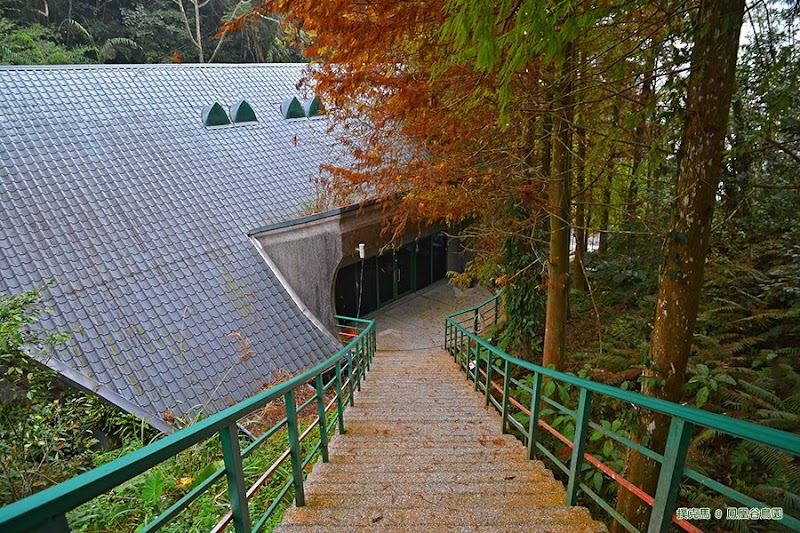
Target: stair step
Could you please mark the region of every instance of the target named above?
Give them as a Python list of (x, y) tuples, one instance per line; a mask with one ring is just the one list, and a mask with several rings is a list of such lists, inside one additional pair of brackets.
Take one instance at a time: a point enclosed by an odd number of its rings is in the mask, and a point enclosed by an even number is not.
[[(494, 437), (490, 439), (481, 437), (456, 435), (447, 440), (443, 437), (423, 436), (396, 438), (387, 436), (369, 435), (351, 435), (347, 443), (351, 450), (358, 448), (365, 450), (373, 448), (380, 448), (397, 451), (408, 450), (416, 448), (422, 449), (437, 448), (451, 448), (460, 452), (487, 450), (493, 452), (505, 449), (513, 449), (513, 445), (504, 440)], [(378, 438), (382, 438), (381, 442), (374, 442)]]
[[(458, 511), (463, 509), (465, 498), (464, 493), (441, 493), (416, 491), (412, 493), (372, 494), (362, 494), (357, 497), (353, 493), (343, 494), (308, 494), (306, 498), (306, 506), (310, 508), (327, 507), (339, 508), (395, 506), (403, 508), (415, 507), (438, 507)], [(475, 494), (480, 500), (481, 505), (495, 507), (507, 505), (516, 506), (529, 506), (533, 507), (542, 506), (563, 505), (565, 498), (565, 493), (539, 491), (528, 493), (514, 493), (510, 494), (502, 492)]]
[(534, 463), (487, 462), (455, 463), (413, 462), (397, 461), (387, 458), (386, 462), (356, 463), (317, 463), (313, 469), (314, 475), (356, 475), (368, 473), (372, 475), (383, 474), (391, 474), (392, 479), (398, 479), (403, 475), (437, 474), (442, 473), (459, 479), (463, 476), (466, 480), (479, 478), (492, 479), (523, 479), (527, 476), (537, 479), (543, 476), (552, 478), (552, 473), (547, 469)]
[(509, 448), (488, 449), (484, 448), (480, 449), (471, 448), (467, 449), (457, 449), (452, 447), (408, 448), (399, 448), (395, 446), (349, 446), (343, 443), (334, 445), (333, 442), (329, 447), (331, 462), (353, 462), (366, 461), (366, 457), (384, 458), (390, 454), (396, 458), (412, 461), (429, 461), (435, 458), (443, 462), (449, 462), (458, 463), (462, 462), (483, 461), (489, 462), (506, 460), (513, 461), (528, 461), (524, 450)]
[(411, 453), (415, 451), (428, 453), (432, 450), (437, 450), (437, 453), (473, 453), (486, 453), (492, 455), (508, 452), (524, 455), (525, 449), (520, 445), (498, 436), (455, 436), (451, 438), (424, 436), (397, 438), (388, 436), (368, 435), (354, 435), (346, 434), (340, 441), (339, 436), (331, 442), (329, 449), (349, 453), (369, 452), (373, 450), (385, 450), (385, 453)]
[[(323, 464), (314, 469), (309, 478), (317, 482), (323, 481), (331, 483), (350, 483), (354, 484), (370, 482), (407, 483), (422, 483), (467, 484), (483, 480), (496, 482), (500, 486), (510, 482), (519, 483), (535, 483), (552, 479), (552, 473), (546, 470), (504, 471), (495, 476), (482, 476), (477, 480), (475, 473), (468, 471), (447, 471), (443, 470), (428, 472), (398, 471), (386, 471), (372, 472), (364, 470), (341, 468), (341, 465), (327, 465)], [(324, 468), (330, 466), (334, 468)]]
[(363, 402), (357, 397), (357, 404), (347, 409), (347, 415), (357, 414), (359, 418), (363, 415), (374, 419), (382, 416), (405, 417), (411, 417), (416, 418), (428, 416), (436, 417), (441, 416), (461, 420), (497, 420), (497, 415), (494, 409), (484, 406), (482, 402), (475, 404), (463, 404), (456, 410), (447, 411), (439, 406), (424, 404), (420, 405), (408, 403), (389, 406), (376, 403), (370, 404)]
[(365, 402), (357, 402), (355, 406), (350, 408), (346, 412), (346, 416), (354, 420), (373, 421), (386, 420), (387, 424), (394, 421), (429, 419), (436, 421), (440, 420), (466, 424), (475, 423), (496, 423), (495, 428), (499, 428), (499, 418), (493, 410), (482, 406), (461, 406), (456, 409), (433, 405), (429, 406), (421, 406), (407, 405), (389, 409), (375, 405), (371, 407)]
[(515, 453), (496, 455), (476, 452), (470, 453), (422, 454), (416, 454), (410, 449), (407, 453), (401, 455), (380, 453), (358, 453), (345, 454), (337, 452), (330, 454), (330, 464), (343, 465), (354, 465), (368, 469), (375, 465), (390, 462), (402, 464), (418, 464), (422, 465), (435, 464), (443, 468), (454, 467), (458, 468), (462, 465), (474, 465), (478, 464), (493, 465), (509, 464), (519, 468), (525, 468), (529, 467), (544, 470), (548, 470), (541, 462), (528, 460), (523, 454)]
[[(358, 527), (359, 533), (431, 533), (437, 531), (443, 531), (465, 533), (594, 533), (607, 531), (602, 525), (596, 522), (589, 524), (580, 522), (576, 523), (543, 524), (536, 522), (520, 522), (502, 525), (462, 526), (427, 525), (423, 526), (392, 526), (380, 525), (380, 520), (376, 524)], [(288, 524), (279, 524), (273, 531), (277, 533), (331, 533), (331, 526), (325, 526)]]
[(441, 427), (460, 424), (465, 427), (472, 427), (486, 430), (496, 434), (500, 429), (499, 420), (494, 419), (482, 413), (478, 413), (468, 419), (456, 418), (446, 413), (407, 413), (402, 415), (398, 413), (375, 413), (369, 416), (352, 416), (348, 411), (345, 416), (345, 430), (349, 429), (352, 422), (361, 425), (382, 425), (390, 428), (405, 425), (423, 425)]
[[(408, 411), (429, 412), (432, 410), (452, 410), (449, 412), (460, 412), (461, 408), (470, 410), (478, 408), (484, 408), (480, 397), (475, 398), (475, 401), (465, 402), (457, 402), (450, 399), (439, 398), (433, 397), (424, 402), (410, 402), (402, 395), (377, 397), (360, 395), (356, 391), (355, 402), (355, 407), (369, 407), (370, 412), (375, 409), (389, 412), (393, 411), (404, 412)], [(464, 394), (464, 391), (451, 393), (454, 394)], [(468, 392), (473, 395), (473, 390)]]
[(382, 494), (388, 496), (406, 494), (465, 494), (469, 495), (504, 494), (527, 494), (531, 495), (554, 492), (560, 495), (565, 494), (563, 485), (556, 480), (543, 478), (535, 483), (528, 481), (511, 480), (500, 483), (493, 480), (480, 482), (476, 481), (468, 483), (446, 483), (436, 482), (426, 479), (419, 482), (392, 482), (384, 479), (378, 480), (366, 479), (360, 482), (338, 483), (334, 481), (312, 479), (310, 476), (304, 486), (307, 494), (329, 495), (334, 494), (356, 494), (373, 495)]
[(376, 525), (387, 526), (421, 525), (432, 524), (451, 526), (473, 526), (515, 524), (523, 521), (544, 526), (558, 527), (566, 523), (579, 524), (592, 522), (588, 512), (582, 508), (557, 505), (534, 507), (525, 505), (493, 507), (480, 505), (480, 501), (475, 501), (471, 507), (467, 502), (456, 512), (449, 508), (413, 507), (406, 508), (390, 506), (346, 508), (292, 507), (285, 512), (284, 520), (290, 523), (337, 526), (359, 527)]
[(345, 426), (348, 437), (355, 436), (375, 436), (379, 438), (400, 439), (423, 437), (433, 438), (442, 437), (443, 432), (448, 438), (455, 437), (473, 437), (477, 439), (494, 440), (499, 428), (493, 424), (489, 426), (480, 426), (476, 425), (468, 426), (458, 423), (437, 424), (433, 423), (419, 425), (416, 429), (410, 424), (379, 424), (359, 422), (351, 422)]

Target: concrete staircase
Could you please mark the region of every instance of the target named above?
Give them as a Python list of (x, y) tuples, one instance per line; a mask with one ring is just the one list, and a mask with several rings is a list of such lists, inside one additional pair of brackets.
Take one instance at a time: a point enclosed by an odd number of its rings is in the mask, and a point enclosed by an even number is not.
[(564, 506), (565, 489), (539, 461), (527, 461), (524, 447), (515, 438), (500, 433), (500, 416), (484, 406), (482, 397), (475, 393), (451, 358), (441, 349), (420, 349), (403, 351), (378, 352), (360, 394), (356, 394), (354, 407), (345, 412), (346, 434), (333, 438), (330, 447), (330, 463), (317, 462), (305, 485), (306, 507), (288, 509), (276, 532), (309, 532), (342, 530), (415, 532), (420, 531), (563, 532), (605, 532), (605, 526), (592, 520), (586, 508)]

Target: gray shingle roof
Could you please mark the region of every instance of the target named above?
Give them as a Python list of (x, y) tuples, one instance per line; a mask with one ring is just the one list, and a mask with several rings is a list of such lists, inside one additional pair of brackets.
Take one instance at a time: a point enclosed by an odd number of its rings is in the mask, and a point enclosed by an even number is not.
[[(54, 277), (57, 283), (48, 293), (54, 311), (45, 326), (76, 331), (73, 340), (49, 360), (48, 365), (110, 400), (158, 423), (165, 410), (182, 417), (217, 411), (254, 393), (278, 368), (293, 372), (328, 357), (337, 347), (333, 338), (315, 327), (293, 302), (246, 235), (250, 229), (297, 216), (314, 194), (313, 180), (320, 175), (319, 163), (333, 158), (334, 142), (325, 132), (325, 121), (286, 121), (280, 117), (279, 103), (293, 94), (303, 65), (150, 65), (132, 66), (0, 67), (0, 292), (17, 292)], [(204, 129), (201, 119), (202, 108), (218, 100), (226, 109), (241, 99), (249, 101), (259, 118), (257, 123), (219, 129)], [(241, 362), (234, 331), (252, 341), (253, 357)]]

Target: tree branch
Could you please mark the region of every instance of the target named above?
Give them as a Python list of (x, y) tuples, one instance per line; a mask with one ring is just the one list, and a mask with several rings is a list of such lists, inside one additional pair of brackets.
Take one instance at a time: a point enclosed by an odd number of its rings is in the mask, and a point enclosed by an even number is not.
[[(199, 0), (191, 0), (194, 6), (195, 18), (196, 41), (198, 49), (199, 55), (199, 63), (205, 63), (202, 42), (202, 38), (200, 22), (200, 4)], [(210, 0), (208, 0), (202, 5), (205, 5)]]
[(209, 63), (213, 62), (228, 32), (224, 32), (220, 37), (215, 48), (212, 53), (209, 59), (208, 60)]
[(755, 188), (767, 189), (774, 190), (795, 190), (800, 191), (800, 185), (792, 184), (781, 185), (777, 184), (772, 184), (754, 183), (750, 185)]
[(189, 21), (185, 10), (183, 4), (183, 0), (172, 0), (179, 8), (182, 19), (189, 38), (193, 45), (199, 50), (200, 54), (200, 61), (202, 64), (202, 48), (200, 44), (196, 41), (193, 35)]
[(795, 162), (800, 163), (800, 155), (795, 153), (788, 147), (782, 143), (766, 136), (765, 140), (767, 143), (777, 148), (795, 161)]
[(47, 0), (43, 0), (44, 9), (42, 10), (34, 10), (34, 12), (46, 18), (50, 17), (49, 16), (49, 7), (48, 2)]

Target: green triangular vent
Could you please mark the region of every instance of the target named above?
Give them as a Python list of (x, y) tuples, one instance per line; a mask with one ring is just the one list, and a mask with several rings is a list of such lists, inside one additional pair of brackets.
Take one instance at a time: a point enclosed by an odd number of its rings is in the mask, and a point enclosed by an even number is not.
[(320, 100), (315, 96), (314, 97), (305, 101), (303, 105), (306, 117), (311, 118), (323, 114), (324, 112), (322, 108)]
[(202, 118), (203, 116), (203, 123), (205, 127), (213, 127), (226, 126), (231, 124), (231, 122), (223, 107), (218, 103), (214, 103), (213, 105), (207, 106), (203, 109)]
[(306, 116), (303, 106), (300, 102), (295, 96), (291, 98), (286, 100), (281, 104), (281, 113), (285, 119), (303, 118)]
[(248, 102), (243, 100), (231, 107), (231, 115), (232, 119), (235, 124), (251, 122), (256, 122), (257, 120), (256, 114)]

